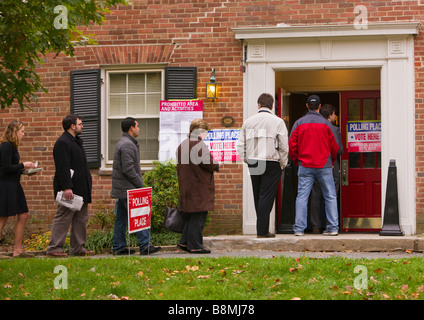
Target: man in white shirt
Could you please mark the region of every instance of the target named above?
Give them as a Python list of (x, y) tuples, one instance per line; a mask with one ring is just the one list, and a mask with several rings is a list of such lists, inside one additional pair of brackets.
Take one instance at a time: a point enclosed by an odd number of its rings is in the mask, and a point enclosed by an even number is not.
[(264, 92), (258, 99), (258, 113), (247, 119), (243, 124), (237, 146), (238, 152), (241, 159), (248, 165), (252, 183), (255, 206), (257, 218), (257, 237), (275, 237), (275, 234), (269, 233), (269, 221), (270, 215), (275, 199), (282, 172), (287, 163), (288, 155), (288, 134), (286, 126), (283, 120), (275, 115), (272, 111), (274, 102), (273, 96)]

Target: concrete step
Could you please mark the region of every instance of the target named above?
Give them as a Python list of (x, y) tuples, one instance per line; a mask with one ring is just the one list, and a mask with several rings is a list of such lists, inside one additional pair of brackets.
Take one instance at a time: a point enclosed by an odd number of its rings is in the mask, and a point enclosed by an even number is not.
[(321, 234), (305, 234), (305, 236), (295, 236), (292, 234), (277, 234), (275, 238), (259, 238), (255, 235), (226, 235), (210, 236), (204, 237), (204, 246), (212, 250), (260, 250), (283, 251), (309, 251), (314, 252), (337, 251), (383, 252), (398, 251), (424, 252), (424, 237), (420, 236), (380, 236), (376, 234), (348, 233), (350, 234), (340, 234), (337, 236), (325, 236)]

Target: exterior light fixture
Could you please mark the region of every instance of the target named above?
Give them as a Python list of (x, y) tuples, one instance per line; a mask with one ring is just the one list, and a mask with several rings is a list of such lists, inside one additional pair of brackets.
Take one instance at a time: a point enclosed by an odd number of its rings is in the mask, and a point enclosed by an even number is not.
[(210, 82), (206, 84), (206, 98), (208, 99), (212, 99), (212, 101), (214, 101), (219, 98), (219, 92), (220, 86), (217, 82), (216, 84), (215, 71), (215, 67), (214, 69), (213, 67), (211, 76), (209, 81)]

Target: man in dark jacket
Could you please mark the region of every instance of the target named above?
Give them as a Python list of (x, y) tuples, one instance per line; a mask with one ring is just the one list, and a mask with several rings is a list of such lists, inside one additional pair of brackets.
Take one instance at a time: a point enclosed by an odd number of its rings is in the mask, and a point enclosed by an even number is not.
[[(126, 228), (128, 223), (127, 190), (142, 188), (143, 183), (140, 165), (140, 159), (139, 146), (135, 138), (139, 135), (139, 126), (137, 121), (131, 117), (127, 117), (122, 121), (121, 126), (123, 133), (115, 148), (113, 164), (112, 179), (112, 186), (111, 197), (116, 199), (115, 212), (116, 216), (115, 220), (113, 242), (113, 253), (116, 255), (128, 254), (133, 252), (126, 248)], [(140, 254), (144, 255), (159, 251), (162, 248), (150, 245), (150, 230), (146, 229), (136, 233), (140, 249)]]
[(326, 216), (328, 221), (327, 229), (322, 233), (325, 235), (338, 235), (338, 221), (337, 198), (333, 179), (332, 168), (334, 166), (339, 148), (329, 123), (319, 112), (321, 107), (320, 98), (315, 95), (308, 96), (307, 105), (308, 111), (306, 115), (296, 121), (293, 127), (289, 140), (289, 156), (293, 160), (294, 164), (299, 166), (298, 175), (298, 194), (296, 200), (296, 213), (295, 224), (293, 228), (295, 235), (302, 236), (307, 225), (308, 198), (315, 179), (319, 182), (325, 201)]
[(75, 194), (83, 197), (84, 203), (80, 211), (74, 211), (64, 206), (59, 205), (55, 217), (53, 221), (50, 242), (46, 252), (48, 256), (62, 257), (68, 255), (63, 252), (63, 247), (68, 230), (71, 225), (71, 242), (70, 255), (89, 255), (94, 253), (83, 248), (86, 241), (86, 225), (88, 218), (88, 205), (91, 201), (92, 178), (88, 167), (86, 155), (82, 140), (79, 136), (82, 132), (83, 127), (81, 117), (72, 114), (65, 117), (62, 123), (64, 133), (60, 136), (56, 142), (53, 150), (53, 154), (56, 170), (53, 183), (55, 199), (58, 191), (63, 191), (63, 197), (67, 200), (72, 200)]

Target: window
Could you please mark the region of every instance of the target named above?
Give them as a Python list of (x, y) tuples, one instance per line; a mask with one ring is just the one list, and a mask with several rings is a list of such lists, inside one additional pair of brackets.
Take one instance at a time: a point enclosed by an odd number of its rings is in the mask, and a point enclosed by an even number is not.
[(117, 143), (122, 135), (121, 125), (121, 121), (128, 116), (134, 117), (138, 121), (140, 128), (140, 133), (137, 139), (140, 147), (140, 157), (141, 163), (149, 163), (158, 159), (159, 141), (158, 142), (159, 130), (159, 108), (160, 102), (163, 98), (164, 86), (164, 70), (149, 70), (145, 71), (107, 71), (106, 74), (106, 125), (107, 129), (106, 140), (106, 164), (112, 164), (114, 152)]

